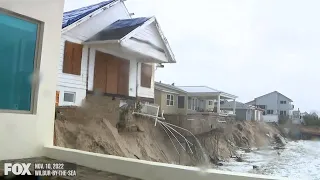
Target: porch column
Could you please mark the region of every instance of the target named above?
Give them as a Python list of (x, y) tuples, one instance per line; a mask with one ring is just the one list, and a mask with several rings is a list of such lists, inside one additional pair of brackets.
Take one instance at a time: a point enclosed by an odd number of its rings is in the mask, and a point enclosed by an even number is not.
[(217, 100), (217, 113), (220, 113), (220, 95), (219, 93)]
[(234, 98), (233, 100), (233, 114), (235, 114), (236, 106), (236, 102)]

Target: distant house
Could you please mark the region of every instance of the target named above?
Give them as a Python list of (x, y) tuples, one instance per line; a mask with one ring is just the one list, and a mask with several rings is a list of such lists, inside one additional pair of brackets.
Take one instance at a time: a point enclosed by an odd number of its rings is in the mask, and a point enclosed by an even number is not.
[[(264, 110), (260, 108), (250, 105), (249, 105), (236, 101), (236, 120), (249, 120), (260, 121), (262, 120), (263, 112)], [(233, 106), (234, 106), (233, 102), (228, 101), (221, 104), (221, 109), (224, 110), (233, 110)]]
[(110, 0), (64, 13), (63, 17), (60, 60), (58, 73), (57, 96), (57, 105), (62, 106), (79, 106), (88, 94), (95, 92), (108, 96), (134, 99), (138, 97), (143, 101), (154, 102), (154, 78), (155, 64), (170, 63), (175, 63), (175, 59), (170, 47), (160, 28), (156, 18), (150, 17), (131, 18), (123, 1), (115, 0)]
[(275, 115), (286, 116), (290, 115), (293, 109), (294, 109), (294, 105), (292, 105), (292, 100), (286, 96), (276, 91), (269, 93), (258, 97), (253, 100), (245, 104), (256, 106), (264, 110), (263, 114), (266, 115)]
[[(176, 86), (162, 83), (158, 82), (155, 82), (155, 103), (159, 105), (161, 111), (163, 110), (165, 114), (186, 114), (200, 112), (214, 112), (222, 115), (222, 110), (221, 112), (219, 103), (216, 108), (213, 102), (217, 101), (219, 102), (224, 99), (234, 100), (234, 105), (236, 100), (237, 96), (220, 91), (206, 86)], [(231, 109), (233, 115), (236, 109)]]

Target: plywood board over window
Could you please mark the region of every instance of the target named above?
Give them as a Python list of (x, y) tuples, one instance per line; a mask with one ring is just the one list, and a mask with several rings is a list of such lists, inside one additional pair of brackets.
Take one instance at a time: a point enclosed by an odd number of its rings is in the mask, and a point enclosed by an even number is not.
[(103, 93), (115, 94), (124, 95), (128, 96), (129, 84), (129, 70), (130, 62), (127, 60), (122, 59), (115, 56), (97, 51), (96, 54), (95, 62), (94, 83), (94, 89), (95, 91), (99, 91)]
[(64, 62), (63, 60), (63, 73), (78, 75), (81, 75), (81, 65), (82, 55), (83, 45), (75, 43), (70, 42), (65, 40)]
[(152, 65), (147, 64), (143, 63), (141, 65), (141, 85), (142, 87), (151, 88), (152, 72)]

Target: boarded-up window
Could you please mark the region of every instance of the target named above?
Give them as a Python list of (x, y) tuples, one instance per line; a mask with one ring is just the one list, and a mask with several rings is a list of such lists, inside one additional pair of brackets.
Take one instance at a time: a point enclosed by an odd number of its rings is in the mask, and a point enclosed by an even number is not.
[(142, 63), (141, 66), (141, 85), (142, 87), (151, 88), (151, 84), (152, 72), (152, 65), (147, 65), (149, 64)]
[(96, 51), (95, 65), (94, 76), (94, 90), (97, 91), (104, 93), (117, 94), (124, 95), (128, 96), (129, 84), (129, 70), (130, 62), (127, 60), (122, 59), (109, 54), (101, 53), (103, 52)]
[(55, 105), (58, 106), (59, 104), (59, 98), (60, 92), (58, 91), (56, 91), (56, 101)]
[(78, 75), (81, 75), (81, 67), (82, 53), (83, 45), (65, 41), (64, 59), (63, 62), (63, 73)]
[(185, 96), (178, 96), (178, 108), (182, 108), (183, 109), (185, 105)]

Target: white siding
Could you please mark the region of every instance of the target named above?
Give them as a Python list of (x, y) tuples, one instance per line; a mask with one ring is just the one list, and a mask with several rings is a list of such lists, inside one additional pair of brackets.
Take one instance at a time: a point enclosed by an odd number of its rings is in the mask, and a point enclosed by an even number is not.
[[(292, 111), (292, 105), (288, 98), (287, 98), (284, 96), (280, 94), (278, 96), (278, 105), (279, 113), (280, 115), (280, 111), (286, 111), (286, 113), (288, 116), (291, 109)], [(280, 101), (286, 101), (286, 104), (280, 104)]]
[(155, 22), (152, 23), (143, 28), (144, 29), (140, 31), (136, 34), (133, 37), (147, 41), (148, 41), (153, 44), (162, 49), (165, 50), (165, 46), (161, 38), (161, 36), (158, 31), (156, 27)]
[(256, 105), (266, 105), (266, 112), (267, 114), (267, 110), (273, 110), (273, 113), (276, 114), (277, 114), (278, 105), (277, 104), (277, 93), (272, 93), (261, 97), (257, 99), (256, 100)]
[[(62, 106), (68, 106), (73, 105), (80, 106), (82, 101), (85, 97), (86, 92), (87, 70), (88, 48), (88, 46), (84, 46), (83, 48), (81, 66), (81, 75), (77, 75), (62, 73), (63, 68), (64, 52), (65, 40), (72, 42), (79, 43), (72, 38), (71, 38), (65, 35), (63, 35), (61, 39), (60, 52), (60, 57), (58, 67), (58, 77), (57, 90), (60, 91), (59, 105)], [(76, 93), (76, 96), (75, 103), (65, 102), (63, 100), (63, 96), (64, 92), (72, 92)]]
[[(86, 90), (82, 90), (73, 88), (67, 87), (58, 86), (56, 90), (60, 92), (59, 99), (59, 106), (80, 106), (82, 105), (82, 101), (85, 99), (86, 95)], [(64, 99), (64, 93), (75, 93), (75, 102), (65, 102)]]
[(93, 90), (94, 74), (95, 63), (95, 59), (96, 49), (92, 48), (90, 48), (89, 66), (88, 83), (88, 90), (91, 91)]
[[(282, 95), (276, 92), (273, 92), (273, 93), (266, 95), (256, 99), (256, 104), (259, 105), (267, 105), (266, 110), (271, 110), (275, 111), (272, 113), (276, 114), (280, 114), (280, 110), (282, 111), (286, 111), (288, 116), (291, 109), (292, 111), (292, 105), (290, 101), (289, 103), (289, 99)], [(286, 101), (286, 104), (280, 104), (280, 101)]]
[[(124, 46), (129, 48), (137, 52), (148, 55), (149, 56), (162, 61), (164, 62), (168, 62), (168, 60), (164, 52), (161, 52), (154, 48), (150, 45), (145, 43), (134, 41), (136, 40), (131, 40), (129, 39), (123, 43)], [(147, 41), (151, 43), (161, 49), (165, 50), (165, 46), (157, 29), (155, 25), (155, 23), (151, 23), (142, 29), (136, 34), (132, 37), (134, 37), (141, 40)]]
[(76, 39), (80, 41), (84, 41), (88, 39), (109, 25), (116, 21), (120, 19), (126, 19), (130, 18), (130, 17), (123, 2), (120, 2), (101, 13), (84, 22), (67, 32), (65, 34)]
[(130, 60), (130, 64), (129, 81), (129, 96), (135, 97), (136, 96), (137, 88), (137, 68), (138, 68), (137, 66), (138, 64), (136, 60)]

